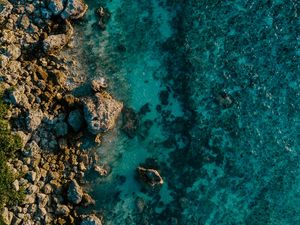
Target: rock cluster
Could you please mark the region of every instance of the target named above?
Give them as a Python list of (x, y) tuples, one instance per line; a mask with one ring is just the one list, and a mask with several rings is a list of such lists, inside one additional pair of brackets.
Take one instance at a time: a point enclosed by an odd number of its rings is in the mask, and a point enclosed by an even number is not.
[(6, 224), (38, 225), (43, 224), (101, 224), (101, 220), (94, 215), (80, 216), (77, 211), (78, 207), (94, 204), (94, 200), (84, 191), (85, 175), (87, 170), (95, 168), (97, 158), (92, 152), (80, 150), (80, 138), (83, 133), (101, 134), (113, 128), (122, 109), (123, 104), (115, 99), (103, 90), (107, 87), (106, 81), (101, 78), (92, 82), (91, 88), (95, 92), (93, 96), (78, 98), (72, 95), (67, 80), (70, 74), (66, 56), (61, 56), (60, 52), (68, 43), (72, 39), (73, 29), (69, 19), (77, 19), (83, 16), (87, 9), (87, 5), (81, 0), (15, 1), (0, 0), (0, 24), (1, 28), (0, 41), (0, 89), (4, 91), (4, 100), (11, 105), (8, 115), (14, 132), (20, 136), (23, 146), (15, 159), (9, 161), (9, 166), (15, 174), (24, 175), (14, 181), (13, 186), (16, 190), (25, 190), (25, 201), (18, 205), (6, 205), (1, 212), (2, 218)]

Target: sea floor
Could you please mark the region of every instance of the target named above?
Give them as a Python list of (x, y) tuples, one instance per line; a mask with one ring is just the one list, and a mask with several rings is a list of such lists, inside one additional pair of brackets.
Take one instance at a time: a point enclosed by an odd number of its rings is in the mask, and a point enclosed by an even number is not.
[[(138, 114), (140, 119), (140, 125), (137, 135), (131, 139), (118, 127), (104, 137), (102, 145), (96, 150), (100, 153), (100, 164), (111, 167), (111, 172), (107, 177), (94, 179), (91, 185), (91, 193), (96, 200), (96, 208), (104, 215), (104, 224), (139, 224), (184, 224), (269, 224), (276, 225), (299, 224), (300, 216), (300, 58), (299, 2), (295, 1), (190, 1), (146, 0), (132, 1), (107, 0), (98, 1), (88, 0), (89, 8), (86, 17), (75, 26), (78, 34), (76, 41), (82, 44), (80, 54), (88, 78), (103, 76), (107, 78), (113, 95)], [(165, 182), (160, 188), (147, 188), (136, 179), (136, 166), (147, 164), (159, 170)], [(111, 15), (104, 30), (100, 29), (95, 11), (101, 6), (108, 10)]]

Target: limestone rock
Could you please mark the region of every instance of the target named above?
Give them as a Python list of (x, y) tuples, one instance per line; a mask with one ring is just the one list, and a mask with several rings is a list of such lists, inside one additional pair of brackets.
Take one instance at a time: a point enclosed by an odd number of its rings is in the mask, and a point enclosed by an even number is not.
[(0, 68), (5, 68), (9, 61), (9, 59), (6, 55), (0, 54)]
[(95, 201), (89, 194), (85, 193), (84, 193), (82, 199), (82, 205), (86, 207), (88, 207), (90, 205), (95, 205)]
[(13, 5), (7, 0), (1, 0), (0, 3), (0, 23), (2, 23), (6, 17), (10, 14), (13, 8)]
[(123, 104), (112, 98), (109, 94), (105, 93), (96, 93), (94, 97), (88, 97), (83, 100), (84, 108), (84, 117), (87, 123), (89, 131), (94, 134), (105, 132), (111, 129), (115, 126), (116, 121), (123, 107)]
[(107, 88), (108, 85), (105, 79), (106, 78), (101, 77), (100, 78), (92, 80), (91, 84), (91, 88), (94, 90), (92, 91), (99, 92), (103, 89)]
[(83, 121), (83, 117), (80, 111), (80, 110), (77, 109), (77, 110), (72, 111), (69, 113), (68, 120), (69, 125), (72, 127), (75, 132), (78, 132), (80, 129), (82, 125)]
[(60, 50), (69, 42), (69, 38), (64, 34), (59, 34), (55, 35), (49, 35), (43, 42), (43, 51), (48, 54), (59, 51)]
[(82, 189), (79, 185), (76, 180), (72, 180), (69, 186), (67, 194), (68, 198), (68, 199), (71, 203), (78, 204), (81, 202), (83, 194), (83, 190)]
[(27, 128), (31, 131), (33, 131), (37, 129), (41, 123), (44, 116), (42, 111), (40, 110), (31, 110), (31, 112), (30, 110), (26, 119)]
[(19, 46), (12, 44), (11, 44), (7, 46), (2, 48), (1, 51), (2, 52), (8, 57), (13, 60), (14, 60), (20, 57), (21, 53), (21, 50)]
[(56, 213), (57, 215), (66, 216), (70, 213), (70, 209), (65, 205), (58, 204), (56, 208)]
[(78, 19), (84, 16), (85, 12), (87, 11), (88, 7), (84, 2), (83, 0), (68, 0), (66, 6), (64, 10), (61, 14), (61, 18), (64, 19)]
[(83, 219), (81, 223), (81, 225), (102, 225), (102, 222), (101, 221), (96, 215), (92, 214), (93, 215), (89, 215), (84, 218)]
[(13, 217), (13, 213), (8, 210), (9, 209), (5, 207), (2, 209), (1, 216), (1, 217), (4, 223), (7, 224), (11, 224)]
[(152, 186), (158, 185), (159, 184), (163, 184), (163, 180), (161, 176), (160, 175), (157, 170), (144, 168), (145, 167), (138, 167), (137, 170), (139, 175), (143, 181)]

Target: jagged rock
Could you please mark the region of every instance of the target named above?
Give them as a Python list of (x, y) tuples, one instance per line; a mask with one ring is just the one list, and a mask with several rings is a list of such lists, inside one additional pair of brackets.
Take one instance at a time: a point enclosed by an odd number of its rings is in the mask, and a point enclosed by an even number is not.
[(12, 89), (13, 90), (9, 90), (8, 99), (12, 104), (22, 106), (28, 109), (30, 108), (30, 105), (27, 97), (25, 93), (25, 88), (23, 85)]
[(70, 209), (65, 205), (58, 204), (56, 207), (56, 213), (57, 215), (66, 216), (70, 213)]
[(88, 7), (84, 2), (83, 0), (68, 0), (66, 6), (64, 10), (61, 14), (61, 18), (64, 19), (78, 19), (84, 16), (85, 12), (87, 11)]
[(109, 172), (105, 169), (99, 166), (95, 165), (94, 167), (94, 171), (96, 172), (101, 176), (106, 176), (108, 173)]
[(68, 199), (71, 203), (78, 204), (82, 201), (83, 192), (81, 187), (79, 185), (76, 180), (72, 180), (70, 183), (67, 194), (68, 198)]
[(89, 194), (85, 193), (84, 193), (82, 199), (82, 205), (86, 207), (88, 207), (90, 205), (95, 205), (95, 201)]
[(9, 59), (6, 55), (0, 54), (0, 68), (5, 68), (9, 61)]
[(80, 111), (80, 110), (76, 109), (78, 110), (71, 111), (69, 114), (68, 119), (69, 126), (70, 125), (75, 132), (78, 132), (80, 129), (82, 125), (83, 121), (83, 117)]
[(16, 216), (13, 216), (13, 218), (11, 224), (12, 225), (20, 225), (22, 222), (22, 220)]
[(6, 17), (10, 14), (13, 8), (13, 6), (9, 1), (5, 0), (1, 0), (0, 3), (0, 23), (2, 23)]
[(14, 44), (10, 44), (7, 46), (3, 47), (0, 49), (1, 53), (5, 55), (9, 58), (13, 60), (15, 60), (20, 57), (21, 53), (21, 51), (20, 47)]
[(53, 14), (54, 15), (56, 16), (60, 14), (64, 9), (64, 5), (65, 1), (63, 0), (49, 0), (48, 7)]
[(53, 53), (58, 51), (62, 49), (69, 41), (69, 39), (67, 35), (63, 34), (59, 34), (55, 35), (49, 35), (43, 42), (43, 51), (47, 54)]
[(9, 208), (4, 207), (1, 212), (1, 217), (2, 219), (5, 224), (11, 224), (14, 214), (7, 209)]
[(25, 14), (24, 14), (21, 19), (20, 21), (20, 25), (23, 29), (27, 29), (30, 25), (30, 21), (29, 17)]
[(37, 196), (37, 202), (39, 206), (39, 208), (44, 208), (47, 204), (49, 200), (49, 196), (45, 194), (41, 193), (38, 193)]
[(160, 175), (157, 170), (144, 168), (145, 167), (138, 167), (137, 170), (139, 175), (143, 181), (152, 186), (159, 185), (159, 184), (163, 184), (163, 180), (161, 176)]
[(104, 89), (108, 87), (108, 85), (105, 79), (106, 78), (101, 77), (100, 78), (92, 80), (91, 84), (91, 88), (94, 90), (92, 91), (99, 92)]
[(28, 175), (26, 176), (27, 178), (30, 182), (34, 182), (35, 181), (37, 176), (35, 175), (37, 175), (36, 172), (32, 171), (30, 171), (26, 174)]
[(18, 131), (14, 133), (16, 134), (16, 135), (20, 137), (22, 145), (22, 148), (26, 145), (30, 138), (30, 134), (26, 134), (22, 131)]
[(19, 191), (20, 187), (19, 186), (19, 181), (17, 180), (15, 180), (12, 184), (15, 190), (18, 191)]
[(90, 97), (83, 99), (82, 104), (83, 102), (84, 108), (84, 116), (86, 123), (87, 121), (88, 128), (91, 133), (96, 134), (107, 131), (111, 129), (115, 126), (116, 121), (123, 107), (122, 103), (115, 100), (109, 94), (105, 93), (96, 93), (94, 97)]
[(56, 136), (60, 137), (63, 136), (67, 135), (68, 133), (68, 125), (64, 122), (62, 121), (58, 123), (55, 126), (55, 130)]
[(33, 131), (37, 129), (41, 123), (44, 116), (42, 111), (40, 110), (30, 110), (27, 117), (26, 118), (26, 122), (27, 128), (31, 131)]
[(102, 224), (101, 220), (95, 215), (94, 214), (86, 216), (82, 219), (81, 225), (102, 225)]

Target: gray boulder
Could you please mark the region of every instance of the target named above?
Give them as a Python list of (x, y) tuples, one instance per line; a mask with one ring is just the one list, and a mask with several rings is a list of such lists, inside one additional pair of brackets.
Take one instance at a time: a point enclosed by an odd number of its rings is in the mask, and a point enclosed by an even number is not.
[(76, 180), (72, 180), (70, 183), (67, 194), (68, 199), (71, 203), (75, 204), (79, 204), (81, 202), (83, 194), (83, 190), (82, 189), (79, 185)]
[(65, 0), (50, 0), (48, 4), (48, 8), (55, 16), (58, 15), (64, 10), (64, 6)]
[(61, 14), (61, 18), (64, 19), (78, 19), (82, 17), (83, 17), (86, 12), (88, 8), (88, 7), (84, 2), (83, 0), (68, 0), (68, 1), (64, 10)]
[(97, 134), (108, 131), (114, 127), (117, 119), (121, 112), (123, 107), (122, 103), (112, 98), (109, 94), (104, 92), (105, 93), (96, 93), (94, 97), (90, 97), (83, 99), (84, 111), (84, 118), (87, 123), (89, 131), (93, 134)]
[(83, 121), (83, 117), (80, 111), (80, 110), (76, 109), (78, 110), (71, 111), (69, 114), (68, 119), (69, 126), (70, 125), (75, 132), (78, 132), (80, 129), (82, 125)]
[(96, 215), (92, 214), (93, 215), (89, 215), (85, 217), (84, 217), (81, 223), (81, 225), (102, 225), (102, 222), (101, 221)]

